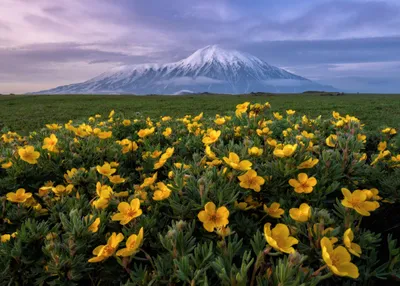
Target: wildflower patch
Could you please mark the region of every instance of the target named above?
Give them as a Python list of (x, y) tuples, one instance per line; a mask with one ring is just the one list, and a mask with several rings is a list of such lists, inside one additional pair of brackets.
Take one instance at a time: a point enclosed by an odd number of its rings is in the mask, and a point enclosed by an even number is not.
[[(2, 134), (0, 141), (0, 284), (41, 285), (320, 285), (353, 283), (360, 284), (400, 280), (400, 251), (396, 239), (371, 224), (370, 218), (382, 219), (382, 214), (398, 206), (400, 183), (400, 139), (395, 127), (386, 126), (374, 133), (365, 132), (362, 123), (355, 117), (334, 112), (330, 118), (310, 118), (290, 109), (284, 114), (270, 111), (271, 105), (246, 102), (236, 106), (236, 110), (229, 114), (206, 119), (202, 113), (196, 116), (149, 118), (127, 118), (113, 111), (105, 118), (97, 113), (85, 122), (51, 123), (26, 137), (10, 131)], [(390, 229), (397, 230), (394, 223)]]

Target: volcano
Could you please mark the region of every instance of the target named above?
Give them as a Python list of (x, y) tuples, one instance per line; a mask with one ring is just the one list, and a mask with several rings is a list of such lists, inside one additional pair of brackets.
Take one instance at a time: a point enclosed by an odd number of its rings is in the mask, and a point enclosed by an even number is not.
[(188, 57), (177, 62), (164, 64), (146, 64), (118, 66), (110, 70), (84, 82), (57, 87), (53, 89), (36, 92), (36, 94), (136, 94), (140, 95), (151, 94), (180, 94), (185, 90), (184, 94), (208, 92), (213, 93), (239, 94), (253, 92), (302, 92), (306, 90), (336, 90), (332, 87), (319, 84), (308, 79), (271, 65), (264, 61), (250, 54), (233, 50), (224, 49), (216, 45), (210, 45), (196, 51)]

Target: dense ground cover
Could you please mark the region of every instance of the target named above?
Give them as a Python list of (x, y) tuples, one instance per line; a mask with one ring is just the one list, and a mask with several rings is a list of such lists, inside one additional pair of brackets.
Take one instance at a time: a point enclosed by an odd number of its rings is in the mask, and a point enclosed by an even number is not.
[(367, 130), (375, 130), (385, 124), (399, 128), (400, 114), (400, 95), (347, 94), (343, 96), (321, 96), (317, 94), (287, 94), (278, 94), (270, 96), (232, 95), (228, 96), (214, 95), (186, 96), (153, 96), (147, 97), (107, 95), (94, 96), (90, 95), (68, 95), (16, 96), (0, 96), (0, 129), (7, 125), (12, 131), (28, 131), (37, 129), (50, 122), (57, 122), (64, 123), (71, 119), (73, 120), (86, 118), (95, 113), (105, 113), (112, 109), (123, 112), (128, 117), (134, 117), (138, 111), (145, 116), (156, 117), (162, 115), (182, 116), (186, 114), (196, 114), (203, 110), (205, 117), (229, 111), (233, 105), (249, 100), (268, 101), (272, 104), (273, 110), (282, 112), (289, 106), (301, 113), (314, 117), (319, 115), (330, 116), (332, 109), (344, 114), (351, 114), (361, 119), (367, 126)]
[(382, 128), (366, 134), (366, 127), (355, 117), (332, 111), (325, 116), (310, 117), (289, 109), (277, 114), (269, 103), (254, 104), (246, 103), (236, 105), (236, 111), (206, 119), (203, 113), (178, 117), (159, 117), (128, 116), (118, 112), (94, 114), (84, 121), (71, 121), (59, 125), (54, 118), (46, 123), (51, 123), (25, 136), (10, 132), (3, 134), (0, 140), (0, 285), (6, 285), (244, 285), (367, 285), (396, 283), (400, 277), (400, 250), (397, 240), (400, 179), (400, 139), (397, 128), (381, 123)]

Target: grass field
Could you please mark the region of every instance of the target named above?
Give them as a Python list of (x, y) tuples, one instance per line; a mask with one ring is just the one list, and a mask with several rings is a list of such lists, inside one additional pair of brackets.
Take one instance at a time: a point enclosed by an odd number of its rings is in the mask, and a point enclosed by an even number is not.
[(74, 120), (86, 118), (97, 113), (106, 114), (112, 109), (123, 112), (128, 117), (134, 117), (138, 111), (147, 116), (155, 117), (163, 115), (181, 116), (187, 114), (196, 114), (204, 110), (205, 116), (213, 116), (218, 113), (223, 113), (234, 110), (236, 104), (248, 101), (264, 103), (266, 101), (271, 102), (272, 110), (282, 112), (286, 109), (292, 109), (311, 116), (329, 116), (333, 110), (346, 114), (354, 115), (363, 121), (371, 131), (384, 125), (399, 127), (400, 123), (400, 95), (356, 94), (347, 94), (343, 96), (322, 96), (318, 94), (275, 94), (262, 96), (246, 95), (214, 95), (182, 96), (132, 96), (110, 95), (34, 95), (0, 96), (0, 129), (6, 127), (12, 130), (25, 133), (43, 127), (46, 123), (66, 122), (70, 119)]

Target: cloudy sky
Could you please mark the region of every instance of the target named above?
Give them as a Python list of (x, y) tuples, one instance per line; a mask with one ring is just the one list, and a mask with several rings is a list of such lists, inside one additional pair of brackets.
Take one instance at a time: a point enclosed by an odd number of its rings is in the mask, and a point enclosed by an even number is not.
[(316, 81), (349, 91), (380, 92), (400, 92), (400, 0), (250, 0), (118, 0), (0, 0), (0, 93), (21, 93), (46, 89), (61, 85), (83, 81), (99, 74), (112, 67), (123, 64), (155, 62), (160, 63), (175, 61), (187, 56), (197, 49), (210, 44), (215, 44), (252, 53), (271, 64)]

